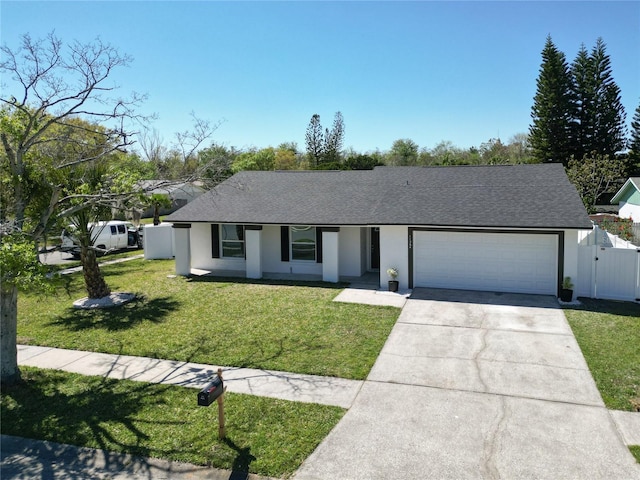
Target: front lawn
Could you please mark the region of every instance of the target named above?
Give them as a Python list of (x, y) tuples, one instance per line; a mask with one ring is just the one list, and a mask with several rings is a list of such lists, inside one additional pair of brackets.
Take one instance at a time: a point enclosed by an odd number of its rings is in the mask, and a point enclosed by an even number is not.
[(138, 300), (125, 306), (107, 310), (80, 311), (72, 308), (73, 301), (86, 295), (81, 273), (67, 275), (59, 280), (61, 287), (52, 295), (20, 293), (18, 308), (18, 343), (167, 359), (217, 365), (258, 368), (359, 379), (366, 377), (383, 345), (399, 313), (398, 308), (338, 303), (331, 300), (341, 291), (331, 284), (292, 285), (237, 279), (222, 280), (205, 277), (191, 279), (172, 277), (175, 263), (171, 260), (144, 261), (133, 260), (102, 267), (105, 278), (112, 290), (137, 293)]
[(582, 351), (607, 408), (619, 410), (632, 410), (631, 398), (640, 398), (640, 305), (627, 302), (618, 302), (580, 298), (582, 305), (578, 307), (565, 309), (564, 311)]
[(0, 406), (2, 434), (13, 435), (132, 454), (136, 456), (160, 458), (280, 478), (290, 476), (345, 414), (342, 408), (229, 393), (225, 394), (226, 439), (218, 440), (217, 404), (206, 408), (197, 406), (197, 390), (174, 386), (150, 384), (23, 367), (22, 372), (24, 381), (18, 386), (3, 389)]

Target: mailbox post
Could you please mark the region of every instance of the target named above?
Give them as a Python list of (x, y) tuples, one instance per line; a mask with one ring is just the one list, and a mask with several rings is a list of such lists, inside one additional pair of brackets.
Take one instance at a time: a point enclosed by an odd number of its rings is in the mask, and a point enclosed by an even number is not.
[(198, 405), (207, 407), (217, 399), (218, 407), (219, 433), (219, 439), (225, 438), (226, 433), (225, 428), (224, 405), (224, 393), (227, 389), (224, 386), (222, 375), (222, 370), (220, 367), (217, 372), (217, 376), (198, 393)]
[[(218, 404), (219, 434), (219, 439), (224, 439), (226, 435), (225, 427), (224, 404), (224, 393), (227, 387), (225, 387), (220, 395), (217, 399)], [(223, 369), (219, 368), (217, 374), (219, 378), (222, 385), (222, 370)]]

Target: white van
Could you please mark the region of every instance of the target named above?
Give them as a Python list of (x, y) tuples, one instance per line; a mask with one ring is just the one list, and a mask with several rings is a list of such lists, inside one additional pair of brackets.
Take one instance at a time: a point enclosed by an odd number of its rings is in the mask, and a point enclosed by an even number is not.
[[(137, 230), (132, 223), (123, 221), (113, 220), (105, 222), (103, 221), (95, 223), (89, 225), (92, 237), (95, 237), (93, 244), (99, 254), (106, 254), (112, 251), (131, 248), (142, 248), (143, 242), (142, 229)], [(81, 250), (79, 244), (73, 234), (74, 227), (70, 227), (62, 232), (60, 250), (71, 254), (79, 258)]]

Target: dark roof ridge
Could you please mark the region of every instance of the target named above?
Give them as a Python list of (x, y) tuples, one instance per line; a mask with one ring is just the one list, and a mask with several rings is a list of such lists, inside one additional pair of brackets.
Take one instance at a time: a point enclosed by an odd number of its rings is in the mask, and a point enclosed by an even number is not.
[(423, 168), (427, 169), (448, 168), (459, 168), (468, 167), (473, 168), (480, 167), (484, 168), (507, 167), (533, 166), (537, 167), (539, 166), (562, 165), (562, 164), (555, 162), (550, 162), (548, 163), (527, 163), (505, 164), (471, 164), (449, 165), (379, 165), (374, 167), (374, 170), (378, 169), (405, 168)]

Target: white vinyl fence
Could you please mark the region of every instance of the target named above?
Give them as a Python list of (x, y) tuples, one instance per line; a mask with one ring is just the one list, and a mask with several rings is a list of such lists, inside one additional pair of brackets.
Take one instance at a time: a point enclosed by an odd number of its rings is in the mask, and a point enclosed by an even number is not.
[(634, 223), (632, 226), (633, 241), (636, 245), (640, 245), (640, 223)]
[(594, 298), (630, 301), (640, 301), (640, 248), (617, 248), (598, 245), (578, 246), (578, 267), (577, 296), (581, 296)]

